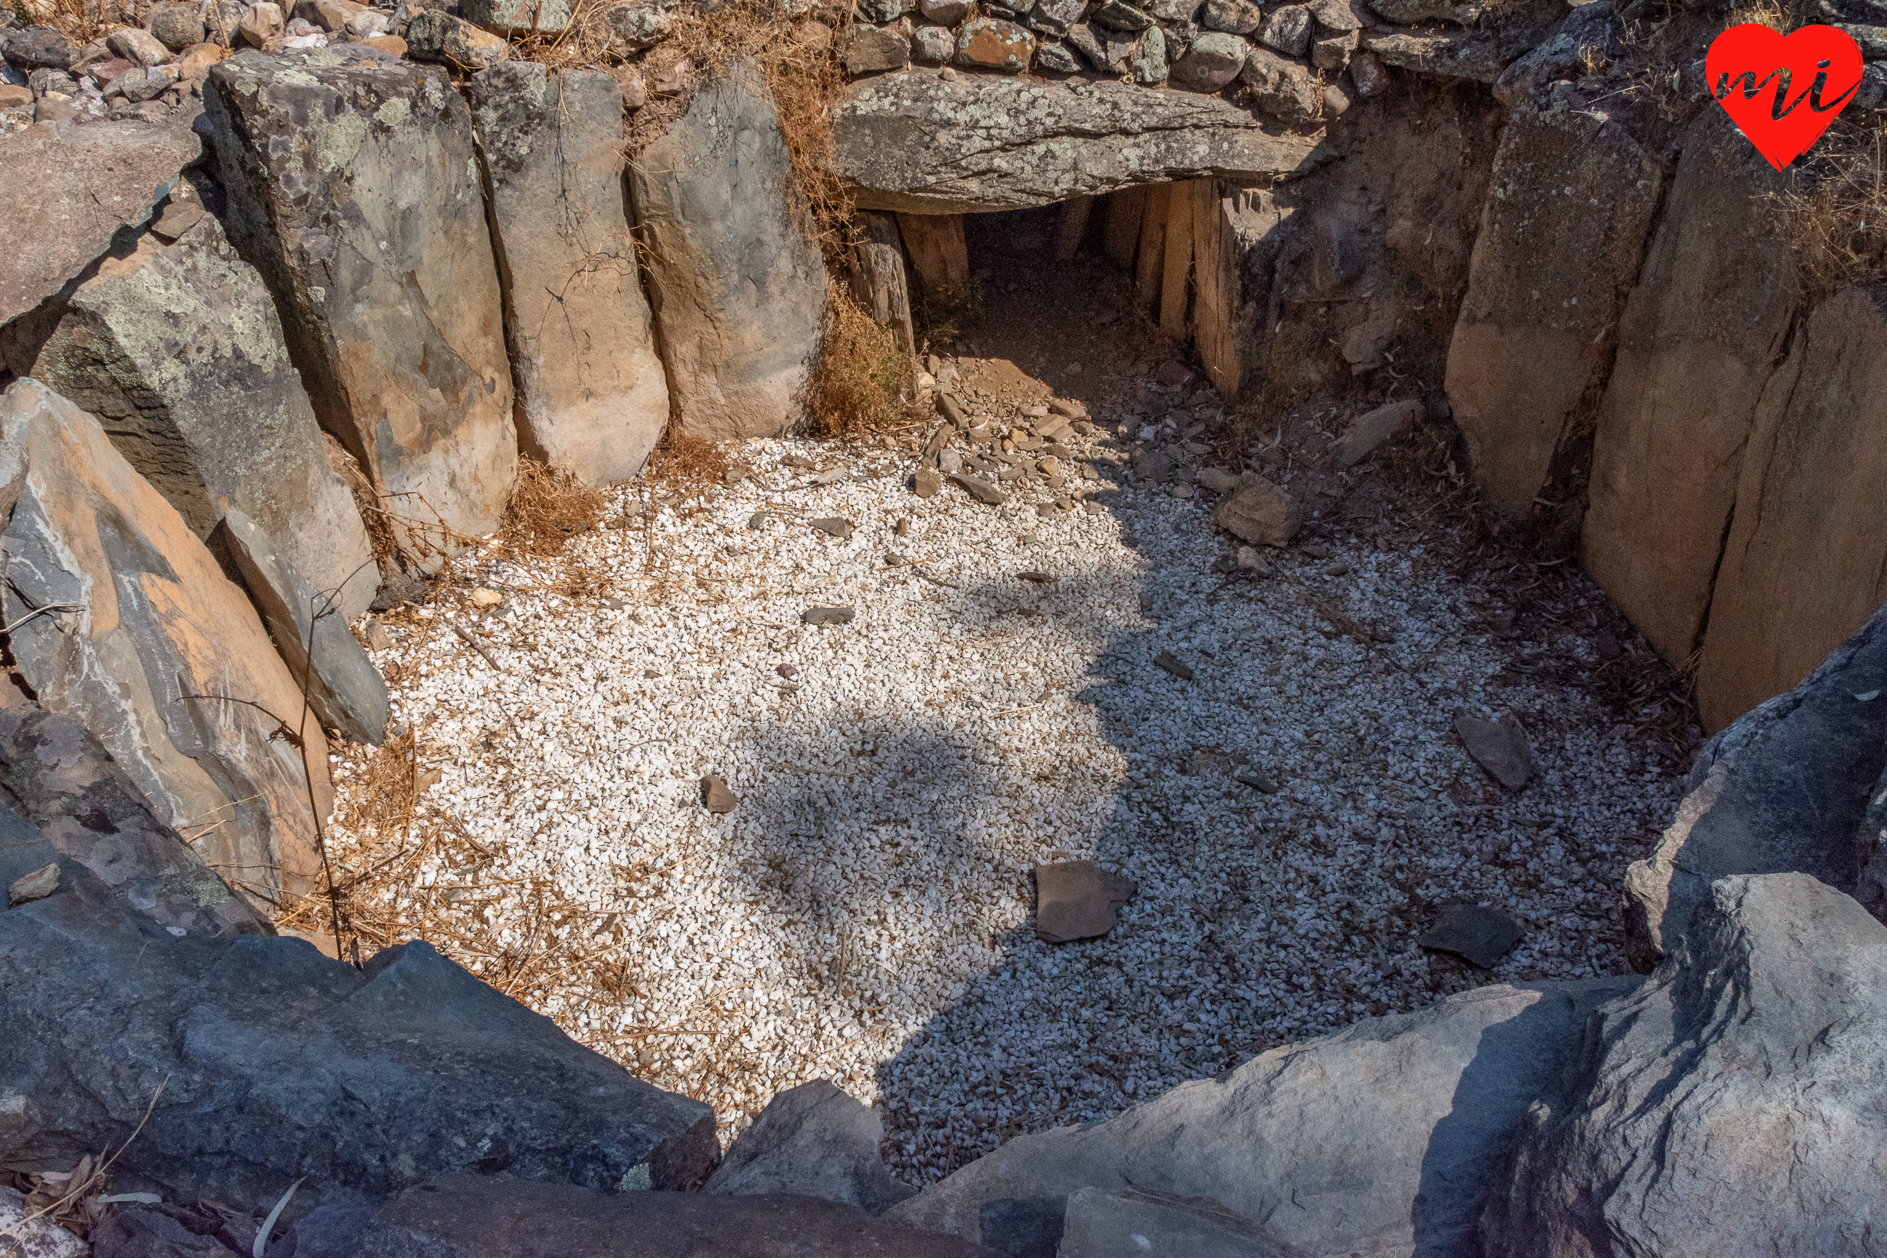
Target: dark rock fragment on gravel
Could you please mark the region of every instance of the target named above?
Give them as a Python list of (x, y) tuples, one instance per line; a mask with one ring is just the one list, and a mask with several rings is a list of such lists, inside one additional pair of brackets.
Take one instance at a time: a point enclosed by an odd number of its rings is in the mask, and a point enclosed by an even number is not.
[(1194, 676), (1193, 669), (1168, 651), (1162, 651), (1153, 661), (1156, 667), (1181, 680), (1191, 680)]
[(1040, 939), (1055, 944), (1105, 935), (1115, 925), (1114, 909), (1131, 898), (1136, 888), (1131, 880), (1106, 870), (1090, 860), (1076, 860), (1034, 866), (1037, 895), (1036, 933)]
[(1420, 948), (1456, 955), (1483, 969), (1490, 969), (1520, 941), (1523, 931), (1513, 919), (1494, 909), (1473, 905), (1450, 905), (1443, 907), (1436, 923), (1417, 940)]
[(1454, 727), (1470, 754), (1486, 771), (1511, 790), (1519, 790), (1527, 784), (1534, 770), (1528, 743), (1516, 720), (1509, 716), (1499, 721), (1487, 721), (1472, 716), (1459, 708), (1454, 715)]

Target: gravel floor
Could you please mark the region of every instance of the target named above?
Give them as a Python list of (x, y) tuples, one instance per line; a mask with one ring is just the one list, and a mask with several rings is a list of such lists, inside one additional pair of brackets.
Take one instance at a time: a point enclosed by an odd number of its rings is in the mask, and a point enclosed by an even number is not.
[[(1592, 639), (1570, 630), (1515, 637), (1414, 529), (1335, 535), (1325, 556), (1270, 551), (1272, 576), (1213, 570), (1230, 552), (1203, 503), (1101, 482), (1095, 507), (1038, 518), (1032, 493), (990, 508), (952, 487), (921, 501), (890, 454), (780, 440), (742, 449), (753, 478), (645, 522), (631, 493), (602, 530), (577, 537), (564, 560), (514, 562), (467, 554), (428, 604), (387, 618), (377, 661), (394, 680), (396, 718), (412, 727), (423, 841), (368, 893), (478, 971), (653, 1081), (712, 1102), (729, 1137), (777, 1090), (823, 1075), (883, 1109), (894, 1171), (918, 1183), (1024, 1131), (1099, 1117), (1269, 1047), (1481, 982), (1621, 972), (1619, 879), (1671, 812), (1678, 783), (1597, 699), (1542, 678), (1529, 661), (1595, 659)], [(1047, 946), (1031, 930), (1031, 864), (1064, 855), (1095, 858), (1139, 884), (1113, 933), (1097, 942)], [(1491, 903), (1521, 921), (1526, 937), (1490, 974), (1414, 947), (1440, 904)], [(340, 758), (334, 852), (344, 869), (365, 870), (393, 841), (371, 823), (387, 780), (365, 747)], [(1520, 714), (1539, 772), (1517, 795), (1491, 782), (1449, 729), (1455, 708)], [(700, 806), (701, 775), (719, 773), (742, 799), (725, 817)], [(852, 623), (810, 629), (799, 621), (816, 604), (855, 607)], [(530, 959), (568, 955), (559, 973), (515, 979)], [(1151, 663), (1164, 650), (1196, 670), (1182, 682)], [(1265, 795), (1232, 776), (1255, 768), (1282, 787)], [(857, 525), (845, 540), (808, 525), (825, 516)], [(861, 477), (815, 487), (817, 470), (836, 467)]]

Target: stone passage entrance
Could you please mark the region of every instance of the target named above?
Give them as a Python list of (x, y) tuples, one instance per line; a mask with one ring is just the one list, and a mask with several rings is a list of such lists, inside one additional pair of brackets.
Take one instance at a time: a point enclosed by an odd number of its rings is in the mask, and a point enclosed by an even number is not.
[[(1018, 304), (1037, 309), (1045, 289), (1060, 295), (1055, 328), (1038, 330), (1050, 342), (1058, 332), (1079, 340), (1083, 330), (1110, 324), (1129, 310), (1142, 310), (1181, 357), (1194, 357), (1224, 397), (1235, 398), (1243, 380), (1234, 326), (1239, 296), (1234, 221), (1243, 192), (1223, 189), (1216, 178), (1142, 186), (1015, 211), (969, 215), (867, 214), (875, 227), (874, 239), (886, 237), (888, 220), (894, 220), (911, 272), (909, 287), (916, 327), (963, 326), (976, 313), (999, 322), (1016, 316)], [(1077, 262), (1104, 266), (1115, 280), (1102, 288), (1075, 276)]]

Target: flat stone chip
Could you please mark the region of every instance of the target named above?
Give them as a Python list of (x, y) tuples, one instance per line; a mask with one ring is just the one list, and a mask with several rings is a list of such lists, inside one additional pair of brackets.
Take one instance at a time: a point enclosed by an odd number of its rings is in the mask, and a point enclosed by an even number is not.
[(731, 791), (722, 779), (714, 775), (706, 775), (701, 780), (702, 801), (705, 807), (711, 814), (724, 814), (731, 813), (739, 803), (739, 799)]
[(991, 483), (976, 477), (953, 472), (947, 479), (963, 489), (978, 501), (987, 505), (998, 506), (1005, 504), (1009, 497)]
[(17, 905), (41, 899), (51, 895), (58, 888), (59, 872), (57, 864), (52, 863), (33, 871), (12, 882), (8, 889), (9, 905)]
[(854, 609), (847, 607), (832, 607), (816, 606), (806, 610), (802, 615), (802, 622), (809, 625), (842, 624), (850, 623), (854, 618)]
[(921, 498), (934, 497), (942, 488), (942, 478), (938, 472), (929, 468), (922, 468), (917, 471), (914, 478), (913, 488), (916, 495)]
[(1168, 651), (1162, 651), (1153, 661), (1156, 666), (1173, 676), (1181, 680), (1191, 680), (1195, 675), (1191, 668)]
[(1509, 789), (1518, 791), (1528, 783), (1533, 771), (1533, 762), (1525, 735), (1510, 717), (1494, 723), (1471, 716), (1463, 709), (1457, 709), (1453, 721), (1454, 727), (1472, 757), (1489, 773)]
[(1520, 941), (1523, 931), (1517, 922), (1497, 910), (1474, 905), (1451, 905), (1443, 907), (1435, 925), (1421, 936), (1417, 943), (1425, 950), (1444, 952), (1459, 956), (1480, 968), (1490, 969)]
[(1093, 861), (1079, 860), (1034, 866), (1037, 895), (1036, 933), (1043, 941), (1055, 943), (1105, 936), (1115, 923), (1114, 909), (1130, 899), (1136, 890), (1133, 881), (1104, 869)]

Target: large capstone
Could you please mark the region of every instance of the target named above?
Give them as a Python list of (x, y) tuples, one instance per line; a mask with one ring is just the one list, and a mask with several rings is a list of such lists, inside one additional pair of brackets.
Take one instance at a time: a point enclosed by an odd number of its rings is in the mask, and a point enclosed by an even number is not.
[(1268, 178), (1309, 169), (1321, 132), (1296, 132), (1211, 94), (1156, 92), (1117, 82), (1073, 80), (1054, 83), (994, 76), (961, 76), (947, 80), (932, 72), (918, 71), (852, 84), (835, 107), (833, 129), (837, 169), (863, 207), (926, 214), (1013, 210), (1144, 184), (1211, 177)]
[(229, 201), (231, 238), (264, 273), (284, 314), (288, 342), (323, 427), (340, 439), (384, 495), (401, 545), (420, 568), (436, 568), (457, 538), (495, 530), (515, 479), (517, 452), (500, 296), (467, 105), (441, 73), (350, 45), (291, 58), (243, 52), (213, 68), (205, 108)]

